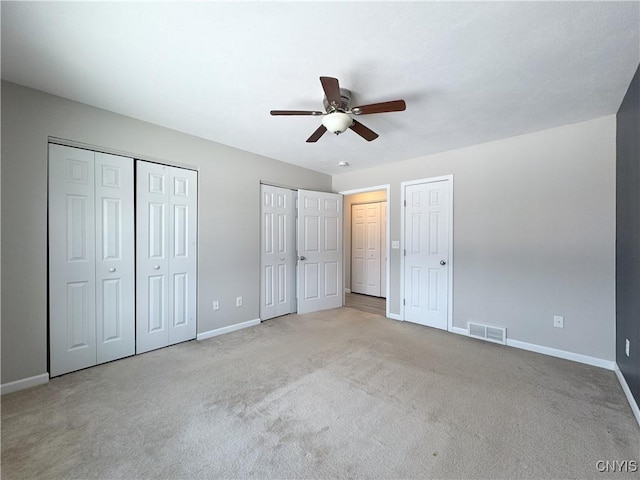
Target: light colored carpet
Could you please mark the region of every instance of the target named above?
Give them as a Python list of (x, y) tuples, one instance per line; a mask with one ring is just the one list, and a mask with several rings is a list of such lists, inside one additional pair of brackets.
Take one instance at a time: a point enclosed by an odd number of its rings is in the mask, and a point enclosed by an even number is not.
[(344, 308), (320, 313), (280, 317), (258, 326), (200, 342), (190, 342), (52, 379), (47, 385), (2, 397), (2, 479), (63, 478), (624, 478), (626, 474), (601, 474), (596, 468), (597, 460), (639, 460), (640, 431), (613, 372), (476, 340)]

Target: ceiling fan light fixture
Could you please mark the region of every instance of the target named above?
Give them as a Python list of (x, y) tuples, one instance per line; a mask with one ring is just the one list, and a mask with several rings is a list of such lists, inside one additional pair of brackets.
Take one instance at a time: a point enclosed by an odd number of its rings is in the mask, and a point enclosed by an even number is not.
[(327, 128), (327, 130), (333, 133), (338, 134), (342, 133), (353, 124), (353, 119), (349, 114), (341, 112), (333, 112), (335, 113), (330, 113), (324, 116), (322, 120), (322, 124)]

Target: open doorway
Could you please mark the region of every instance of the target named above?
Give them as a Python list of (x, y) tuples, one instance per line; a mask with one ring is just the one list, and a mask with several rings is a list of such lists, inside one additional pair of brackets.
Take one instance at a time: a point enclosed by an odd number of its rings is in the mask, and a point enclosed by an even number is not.
[(342, 192), (344, 196), (344, 264), (345, 306), (368, 312), (386, 316), (388, 312), (386, 299), (388, 288), (388, 197), (389, 185)]

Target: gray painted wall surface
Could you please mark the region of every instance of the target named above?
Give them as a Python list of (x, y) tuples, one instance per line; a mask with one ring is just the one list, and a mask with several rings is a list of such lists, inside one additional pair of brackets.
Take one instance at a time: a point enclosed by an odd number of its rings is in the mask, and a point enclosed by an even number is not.
[[(42, 374), (47, 371), (47, 243), (46, 239), (47, 197), (47, 142), (49, 135), (101, 147), (199, 167), (199, 198), (198, 333), (259, 318), (259, 181), (330, 192), (331, 180), (329, 176), (126, 117), (9, 83), (2, 82), (2, 269), (2, 362), (1, 383), (5, 383)], [(244, 306), (235, 308), (235, 296), (243, 296)], [(220, 300), (221, 309), (213, 313), (212, 300)]]
[[(333, 176), (333, 191), (341, 191), (391, 183), (390, 233), (392, 241), (401, 239), (400, 182), (449, 174), (454, 174), (454, 253), (453, 304), (454, 326), (462, 328), (471, 320), (507, 327), (508, 338), (611, 361), (615, 359), (615, 115), (598, 119), (456, 150)], [(391, 313), (400, 314), (400, 250), (391, 250), (390, 269), (391, 287), (388, 298)], [(553, 315), (564, 315), (565, 329), (553, 328)]]
[[(617, 116), (617, 186), (616, 291), (616, 357), (617, 363), (637, 403), (640, 403), (640, 180), (640, 67), (636, 72), (619, 110)], [(630, 342), (629, 358), (625, 352), (625, 342), (628, 338)]]

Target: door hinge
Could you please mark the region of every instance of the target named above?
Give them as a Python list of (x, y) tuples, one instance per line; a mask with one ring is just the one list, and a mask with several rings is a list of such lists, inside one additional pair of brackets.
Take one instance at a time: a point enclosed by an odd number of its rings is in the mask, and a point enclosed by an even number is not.
[(404, 256), (406, 256), (406, 249), (404, 249)]
[(405, 198), (404, 203), (404, 207), (408, 206), (407, 205), (407, 202)]
[(406, 306), (406, 299), (403, 298), (403, 306)]

